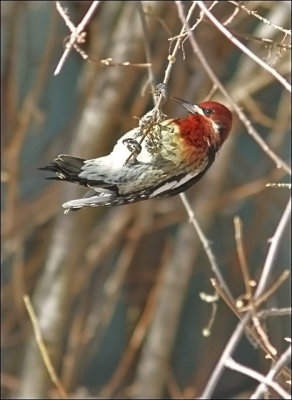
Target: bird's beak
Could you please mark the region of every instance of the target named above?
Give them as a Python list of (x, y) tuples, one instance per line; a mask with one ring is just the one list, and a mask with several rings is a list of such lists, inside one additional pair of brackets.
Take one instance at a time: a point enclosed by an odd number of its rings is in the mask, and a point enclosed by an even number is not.
[(191, 104), (191, 103), (176, 97), (172, 96), (171, 98), (175, 100), (179, 105), (186, 109), (189, 113), (194, 114), (199, 113), (201, 114), (202, 112), (201, 108), (199, 106)]

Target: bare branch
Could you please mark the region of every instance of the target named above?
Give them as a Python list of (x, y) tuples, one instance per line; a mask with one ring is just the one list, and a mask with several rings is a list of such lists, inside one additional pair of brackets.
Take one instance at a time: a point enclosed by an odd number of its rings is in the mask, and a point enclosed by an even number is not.
[(191, 207), (186, 197), (185, 193), (180, 193), (180, 197), (189, 217), (189, 220), (192, 225), (197, 233), (205, 251), (210, 263), (211, 268), (225, 292), (228, 296), (231, 301), (234, 299), (219, 269), (214, 255), (212, 251), (208, 240), (201, 229), (199, 224)]
[(251, 15), (258, 19), (265, 24), (266, 24), (286, 34), (291, 36), (291, 30), (284, 29), (283, 27), (277, 25), (263, 17), (258, 14), (257, 11), (250, 10), (250, 9), (245, 6), (245, 5), (235, 1), (229, 0), (229, 2), (236, 6), (238, 10), (241, 9), (243, 10), (250, 15)]
[(264, 310), (259, 311), (257, 315), (258, 315), (259, 318), (275, 317), (280, 316), (290, 316), (291, 314), (291, 307), (286, 307), (282, 308), (272, 308)]
[(137, 1), (137, 8), (140, 16), (143, 33), (144, 46), (146, 59), (149, 66), (148, 69), (148, 76), (151, 87), (151, 88), (153, 95), (154, 105), (156, 101), (154, 94), (156, 84), (154, 75), (153, 70), (151, 67), (152, 66), (151, 59), (151, 53), (149, 39), (149, 35), (147, 27), (147, 25), (144, 12), (141, 1)]
[(245, 286), (246, 294), (246, 298), (247, 298), (249, 302), (252, 298), (252, 293), (248, 268), (246, 257), (243, 244), (242, 231), (242, 224), (241, 219), (237, 216), (235, 216), (234, 219), (235, 233), (235, 237), (238, 256), (244, 282)]
[(223, 372), (225, 365), (226, 360), (230, 357), (239, 341), (250, 319), (250, 314), (247, 313), (239, 323), (233, 333), (224, 349), (224, 350), (216, 366), (213, 371), (211, 376), (208, 380), (207, 384), (199, 399), (206, 399), (211, 398), (213, 392)]
[(291, 93), (291, 86), (288, 81), (281, 76), (276, 70), (266, 63), (256, 55), (250, 50), (231, 34), (229, 30), (224, 27), (213, 15), (207, 8), (202, 1), (198, 1), (197, 3), (200, 8), (204, 11), (206, 15), (221, 32), (235, 45), (243, 52), (247, 55), (267, 71), (271, 74)]
[(263, 267), (262, 272), (257, 288), (255, 292), (255, 299), (259, 298), (265, 290), (267, 283), (269, 277), (273, 266), (278, 249), (280, 244), (280, 240), (288, 223), (290, 219), (291, 211), (291, 198), (290, 198), (283, 213), (278, 225), (273, 236), (269, 241), (270, 243), (270, 247)]
[(23, 298), (24, 303), (32, 323), (32, 325), (34, 332), (36, 341), (38, 346), (46, 368), (52, 381), (58, 389), (60, 395), (62, 399), (67, 399), (68, 397), (65, 390), (56, 373), (45, 345), (41, 332), (39, 324), (28, 295), (25, 295)]
[(238, 363), (231, 358), (228, 358), (225, 363), (225, 366), (231, 369), (241, 373), (261, 382), (261, 383), (264, 387), (265, 385), (269, 386), (284, 399), (291, 399), (291, 398), (290, 394), (283, 389), (278, 383), (273, 381), (271, 377), (265, 376), (250, 368), (242, 365)]
[[(268, 382), (272, 381), (283, 367), (287, 365), (291, 360), (291, 346), (289, 346), (282, 354), (280, 357), (274, 364), (271, 368), (269, 372), (266, 376), (265, 378)], [(257, 388), (250, 398), (251, 399), (261, 399), (266, 388), (266, 382), (262, 382)], [(291, 395), (290, 397), (287, 398), (291, 398)]]
[(66, 24), (69, 28), (71, 32), (70, 38), (65, 47), (64, 53), (60, 59), (58, 64), (54, 72), (54, 75), (58, 75), (60, 71), (76, 42), (80, 43), (84, 42), (84, 34), (83, 30), (88, 23), (95, 11), (100, 2), (101, 1), (93, 1), (89, 9), (82, 20), (76, 28), (72, 22), (71, 22), (67, 14), (61, 5), (60, 1), (56, 1), (56, 7), (58, 11), (64, 20)]

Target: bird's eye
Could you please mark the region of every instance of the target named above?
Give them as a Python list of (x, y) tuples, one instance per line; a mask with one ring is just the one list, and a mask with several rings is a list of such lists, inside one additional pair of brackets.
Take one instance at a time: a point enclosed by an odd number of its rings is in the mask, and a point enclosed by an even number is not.
[(203, 111), (205, 115), (205, 116), (209, 116), (213, 114), (213, 110), (209, 108), (204, 108)]

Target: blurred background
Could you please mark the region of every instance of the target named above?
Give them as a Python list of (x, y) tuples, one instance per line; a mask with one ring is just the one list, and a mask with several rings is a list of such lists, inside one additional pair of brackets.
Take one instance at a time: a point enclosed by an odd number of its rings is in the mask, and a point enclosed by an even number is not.
[[(168, 40), (179, 34), (182, 27), (175, 2), (167, 1), (132, 2), (108, 1), (99, 4), (86, 27), (86, 41), (78, 46), (95, 61), (84, 60), (73, 48), (58, 75), (53, 75), (70, 33), (53, 2), (39, 1), (1, 2), (2, 166), (1, 174), (2, 192), (2, 398), (59, 398), (60, 394), (53, 382), (42, 359), (23, 298), (29, 296), (39, 324), (45, 345), (57, 374), (69, 398), (109, 397), (124, 398), (183, 398), (200, 396), (238, 320), (221, 298), (216, 304), (217, 310), (208, 338), (201, 333), (208, 327), (214, 306), (201, 300), (200, 293), (214, 294), (210, 279), (214, 276), (200, 240), (192, 227), (180, 198), (158, 199), (115, 208), (91, 208), (63, 215), (62, 202), (84, 195), (85, 190), (72, 184), (45, 180), (47, 174), (37, 170), (62, 152), (86, 159), (105, 155), (125, 132), (137, 126), (138, 119), (154, 105), (146, 67), (133, 65), (123, 66), (118, 63), (145, 64), (145, 36), (148, 41), (153, 73), (157, 83), (162, 82), (175, 41)], [(290, 177), (270, 159), (234, 115), (233, 130), (215, 163), (203, 179), (186, 193), (197, 218), (210, 243), (219, 267), (234, 298), (244, 295), (245, 289), (235, 242), (234, 217), (239, 216), (242, 222), (245, 254), (251, 279), (257, 281), (262, 271), (269, 244), (289, 197), (288, 188), (265, 187), (267, 183), (288, 183)], [(205, 18), (196, 28), (194, 35), (210, 66), (268, 145), (285, 162), (290, 163), (290, 95), (276, 79), (239, 50)], [(290, 1), (236, 2), (244, 7), (240, 9), (234, 2), (220, 1), (211, 11), (246, 46), (288, 80), (290, 75)], [(195, 103), (211, 98), (230, 106), (213, 84), (186, 39), (177, 55), (168, 86), (170, 94)], [(257, 386), (255, 381), (241, 374), (226, 369), (213, 394), (214, 398), (244, 398)], [(260, 320), (270, 341), (280, 354), (287, 346), (284, 338), (290, 335), (289, 315), (278, 315)], [(271, 364), (264, 352), (243, 338), (233, 356), (239, 362), (265, 374)], [(285, 229), (269, 281), (271, 285), (290, 265), (290, 229)], [(260, 307), (264, 309), (288, 307), (291, 301), (288, 279)], [(89, 1), (61, 2), (76, 27), (91, 5)], [(162, 109), (168, 117), (177, 117), (187, 114), (169, 99)], [(141, 27), (141, 4), (146, 18), (148, 34)], [(201, 15), (197, 6), (190, 21), (191, 27)], [(182, 2), (186, 14), (193, 3)], [(100, 61), (108, 59), (109, 67)]]

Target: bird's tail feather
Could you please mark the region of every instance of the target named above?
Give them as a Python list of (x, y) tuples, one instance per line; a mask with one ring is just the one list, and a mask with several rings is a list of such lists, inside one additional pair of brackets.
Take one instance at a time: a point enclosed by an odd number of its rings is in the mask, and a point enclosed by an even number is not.
[(87, 185), (87, 181), (82, 179), (78, 176), (80, 172), (85, 160), (81, 158), (75, 157), (70, 156), (65, 154), (61, 154), (52, 162), (46, 166), (38, 169), (57, 173), (56, 176), (46, 178), (48, 179), (59, 180), (63, 180), (71, 182), (78, 183), (82, 185)]
[(67, 213), (71, 210), (77, 210), (84, 207), (111, 206), (116, 199), (118, 197), (114, 194), (104, 193), (99, 193), (99, 194), (88, 197), (84, 197), (80, 199), (72, 200), (71, 200), (67, 202), (62, 205), (65, 209), (65, 213)]

